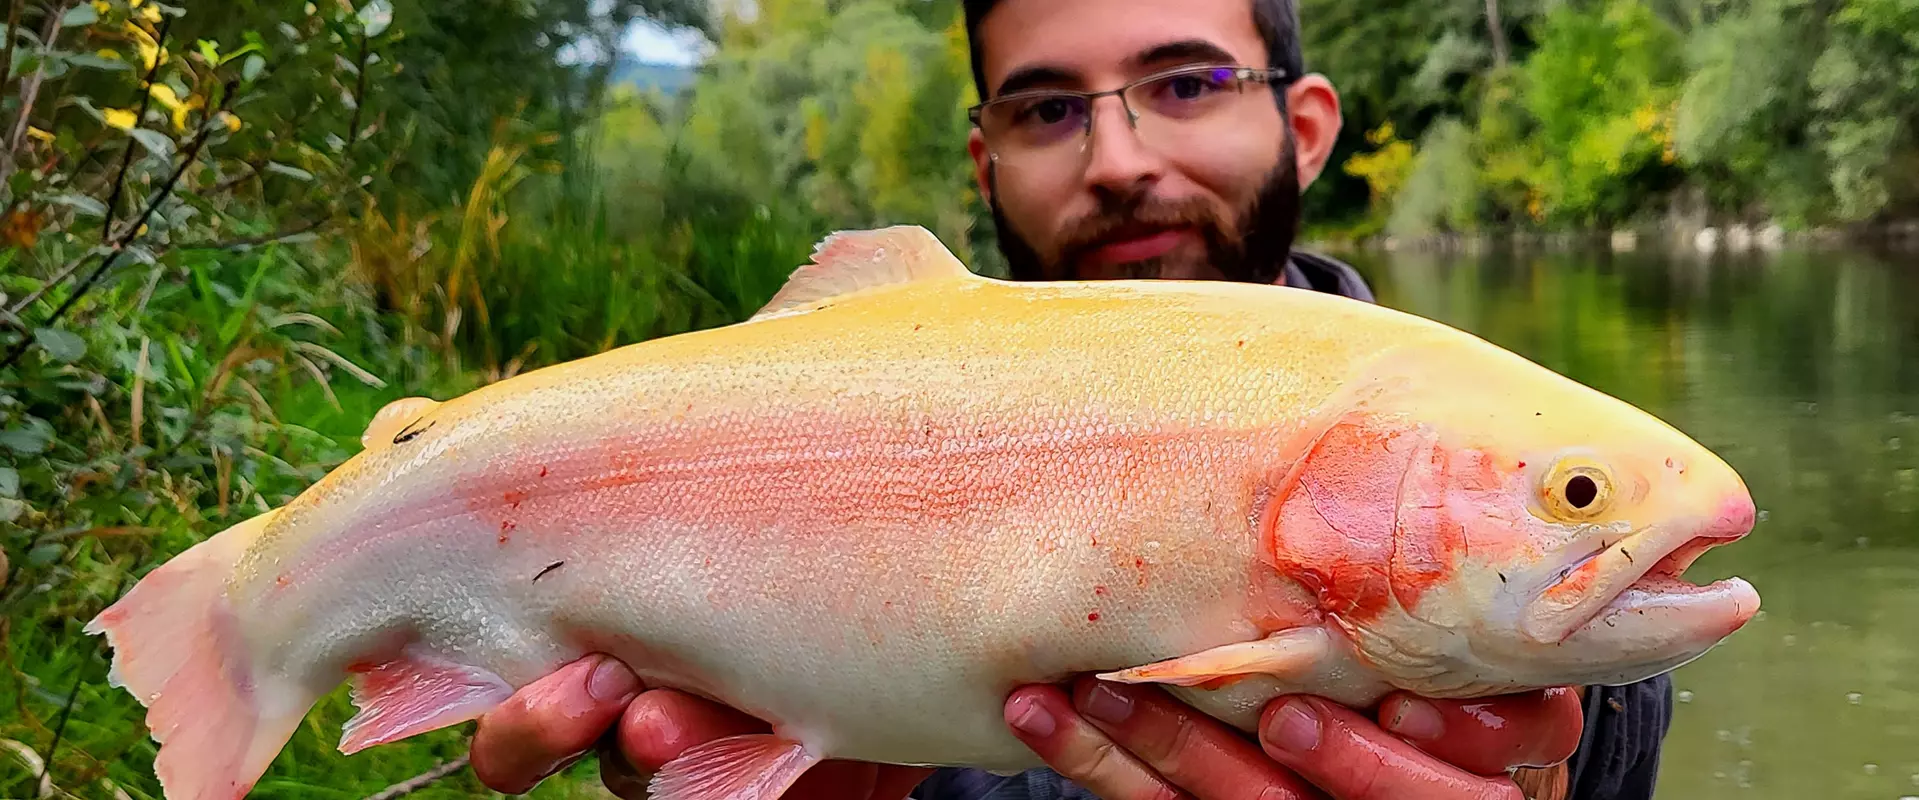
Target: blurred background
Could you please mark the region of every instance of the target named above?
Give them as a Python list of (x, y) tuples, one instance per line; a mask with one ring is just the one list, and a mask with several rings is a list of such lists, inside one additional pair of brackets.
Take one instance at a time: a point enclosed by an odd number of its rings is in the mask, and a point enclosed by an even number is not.
[[(1001, 274), (991, 223), (971, 185), (964, 109), (975, 101), (957, 0), (439, 0), (220, 1), (11, 0), (0, 77), (0, 787), (0, 797), (157, 798), (149, 740), (132, 697), (106, 686), (105, 645), (80, 627), (148, 569), (197, 540), (290, 498), (354, 452), (366, 420), (387, 401), (411, 395), (449, 396), (544, 364), (746, 317), (831, 229), (921, 223), (981, 273)], [(1306, 197), (1306, 245), (1352, 261), (1388, 305), (1456, 324), (1664, 417), (1725, 455), (1749, 480), (1763, 513), (1754, 537), (1702, 559), (1696, 575), (1749, 577), (1767, 598), (1763, 618), (1678, 676), (1679, 702), (1662, 769), (1662, 798), (1919, 798), (1919, 137), (1919, 0), (1303, 0), (1307, 63), (1340, 89), (1347, 118), (1335, 161)], [(313, 714), (256, 790), (255, 797), (366, 798), (407, 780), (418, 798), (486, 795), (461, 764), (465, 730), (448, 730), (345, 758), (332, 749), (351, 710), (341, 690)], [(539, 797), (603, 797), (590, 759), (538, 789)]]

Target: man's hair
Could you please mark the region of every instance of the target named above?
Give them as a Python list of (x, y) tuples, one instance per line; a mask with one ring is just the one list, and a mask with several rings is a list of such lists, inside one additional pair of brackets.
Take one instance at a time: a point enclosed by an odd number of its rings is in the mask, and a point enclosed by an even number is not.
[[(1287, 80), (1297, 80), (1304, 72), (1304, 61), (1300, 42), (1297, 0), (1251, 0), (1255, 25), (1268, 51), (1268, 67), (1283, 69)], [(978, 95), (982, 101), (989, 98), (981, 55), (978, 29), (982, 21), (1001, 0), (963, 0), (972, 71)]]

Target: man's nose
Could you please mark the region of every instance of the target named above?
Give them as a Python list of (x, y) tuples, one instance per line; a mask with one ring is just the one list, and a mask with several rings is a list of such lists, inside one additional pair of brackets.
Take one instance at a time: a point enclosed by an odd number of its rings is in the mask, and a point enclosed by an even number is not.
[(1139, 132), (1128, 117), (1127, 110), (1118, 97), (1106, 97), (1095, 103), (1092, 111), (1092, 128), (1084, 145), (1088, 149), (1084, 180), (1090, 185), (1122, 192), (1130, 192), (1139, 184), (1156, 180), (1163, 169), (1163, 158), (1142, 140)]

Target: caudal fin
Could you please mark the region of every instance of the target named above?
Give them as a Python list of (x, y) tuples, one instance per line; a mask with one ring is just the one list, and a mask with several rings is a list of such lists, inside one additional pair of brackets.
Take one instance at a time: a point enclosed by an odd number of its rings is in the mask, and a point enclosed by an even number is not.
[(146, 722), (154, 739), (160, 743), (155, 769), (168, 800), (228, 800), (245, 796), (275, 758), (319, 696), (285, 679), (255, 670), (225, 589), (239, 556), (276, 512), (269, 512), (235, 525), (182, 553), (144, 577), (132, 590), (90, 622), (85, 630), (90, 634), (104, 633), (113, 652), (109, 683), (128, 690), (147, 708)]

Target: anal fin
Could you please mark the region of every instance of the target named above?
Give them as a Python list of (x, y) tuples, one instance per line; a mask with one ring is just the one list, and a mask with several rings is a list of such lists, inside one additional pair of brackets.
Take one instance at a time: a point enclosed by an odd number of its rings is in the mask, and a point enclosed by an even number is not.
[(650, 800), (777, 800), (806, 772), (821, 760), (799, 743), (773, 734), (747, 734), (718, 739), (688, 750), (662, 767), (649, 783)]
[(1098, 675), (1098, 679), (1120, 683), (1155, 683), (1191, 687), (1211, 687), (1229, 684), (1235, 679), (1258, 675), (1288, 677), (1306, 674), (1333, 654), (1326, 631), (1316, 626), (1279, 632), (1262, 639), (1220, 646), (1185, 656)]
[(508, 699), (514, 691), (505, 681), (487, 670), (453, 663), (410, 645), (397, 659), (354, 672), (351, 700), (361, 711), (344, 725), (340, 751), (349, 754), (377, 745), (473, 720)]

